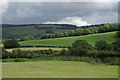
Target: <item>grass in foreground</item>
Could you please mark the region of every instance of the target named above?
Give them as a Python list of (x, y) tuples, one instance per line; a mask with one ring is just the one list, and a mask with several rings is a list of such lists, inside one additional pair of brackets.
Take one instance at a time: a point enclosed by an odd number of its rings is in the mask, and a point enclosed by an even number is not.
[(98, 65), (94, 65), (87, 63), (83, 62), (69, 61), (37, 61), (35, 62), (22, 62), (14, 63), (16, 62), (12, 63), (2, 63), (2, 68), (3, 78), (117, 78), (118, 76), (118, 66), (112, 66)]
[(54, 46), (58, 47), (59, 46), (66, 47), (71, 46), (74, 41), (79, 40), (85, 40), (93, 46), (95, 46), (95, 42), (99, 40), (103, 40), (109, 43), (112, 43), (114, 41), (114, 37), (116, 34), (116, 32), (106, 32), (108, 33), (104, 33), (94, 34), (81, 36), (69, 37), (57, 38), (49, 39), (37, 40), (23, 41), (19, 42), (21, 46)]

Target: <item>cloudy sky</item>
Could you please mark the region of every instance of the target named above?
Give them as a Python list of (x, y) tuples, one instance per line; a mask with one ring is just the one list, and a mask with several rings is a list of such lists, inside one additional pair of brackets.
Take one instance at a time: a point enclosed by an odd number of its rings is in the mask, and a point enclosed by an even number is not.
[(92, 24), (109, 23), (114, 23), (118, 21), (118, 3), (116, 2), (6, 2), (2, 4), (2, 23), (9, 24), (27, 24), (36, 23), (53, 24), (72, 24), (80, 26)]

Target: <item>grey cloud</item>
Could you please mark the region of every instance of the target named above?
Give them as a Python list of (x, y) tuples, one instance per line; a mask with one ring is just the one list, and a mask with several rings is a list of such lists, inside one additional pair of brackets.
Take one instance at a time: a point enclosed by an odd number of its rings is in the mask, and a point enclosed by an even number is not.
[(8, 8), (6, 11), (3, 15), (3, 23), (11, 23), (15, 24), (30, 23), (41, 23), (50, 21), (51, 22), (59, 21), (67, 17), (78, 17), (82, 18), (82, 19), (90, 24), (103, 23), (107, 22), (112, 23), (117, 21), (118, 5), (116, 4), (119, 4), (114, 2), (108, 3), (109, 2), (104, 3), (100, 2), (71, 2), (73, 3), (67, 2), (58, 3), (54, 2), (48, 2), (44, 3), (38, 2), (10, 2)]

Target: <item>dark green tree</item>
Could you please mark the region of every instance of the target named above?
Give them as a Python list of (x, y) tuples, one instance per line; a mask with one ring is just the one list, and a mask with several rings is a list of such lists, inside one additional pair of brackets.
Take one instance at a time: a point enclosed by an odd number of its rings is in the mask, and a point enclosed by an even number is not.
[(120, 32), (119, 30), (116, 34), (117, 38), (120, 38)]
[(87, 29), (86, 28), (83, 32), (84, 36), (85, 35), (89, 34), (89, 30)]
[(16, 48), (20, 46), (17, 40), (13, 39), (9, 40), (6, 40), (4, 43), (4, 48)]
[(81, 28), (79, 28), (75, 30), (75, 35), (78, 36), (83, 34), (83, 29)]
[(83, 40), (76, 40), (72, 45), (72, 47), (68, 49), (68, 54), (75, 56), (86, 56), (88, 52), (88, 50), (94, 49), (93, 48), (87, 41)]
[(74, 47), (80, 47), (84, 49), (93, 49), (93, 48), (87, 41), (83, 40), (76, 40), (72, 45), (72, 47), (76, 48)]
[(98, 50), (113, 50), (113, 47), (105, 41), (101, 40), (100, 41), (96, 41), (95, 46), (97, 49)]
[(4, 59), (5, 58), (9, 58), (10, 56), (9, 57), (10, 53), (6, 51), (6, 49), (2, 47), (2, 58)]
[(119, 37), (116, 41), (111, 44), (113, 47), (115, 51), (119, 51), (120, 53), (120, 41)]

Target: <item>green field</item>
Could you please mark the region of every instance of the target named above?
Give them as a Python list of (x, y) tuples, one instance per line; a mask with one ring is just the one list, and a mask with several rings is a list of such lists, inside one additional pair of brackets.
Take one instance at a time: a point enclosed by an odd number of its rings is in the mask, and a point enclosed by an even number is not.
[(50, 49), (59, 51), (65, 49), (67, 50), (67, 48), (56, 48), (44, 47), (25, 47), (21, 48), (16, 48), (6, 49), (7, 51), (12, 52), (12, 50), (18, 49), (25, 50), (49, 50)]
[(38, 61), (34, 62), (22, 62), (14, 63), (16, 62), (12, 63), (2, 63), (2, 74), (3, 78), (117, 78), (118, 76), (118, 66), (107, 66), (102, 64), (97, 65), (93, 65), (88, 63), (83, 62), (67, 61)]
[(23, 41), (19, 42), (21, 46), (56, 46), (56, 47), (60, 46), (64, 47), (71, 46), (74, 41), (79, 40), (85, 40), (89, 42), (87, 43), (89, 43), (93, 46), (95, 46), (95, 42), (99, 40), (104, 40), (109, 43), (112, 43), (114, 41), (114, 37), (116, 34), (116, 32), (106, 32), (108, 33), (104, 33), (94, 34), (81, 36), (69, 37), (57, 38), (49, 39), (37, 40)]

